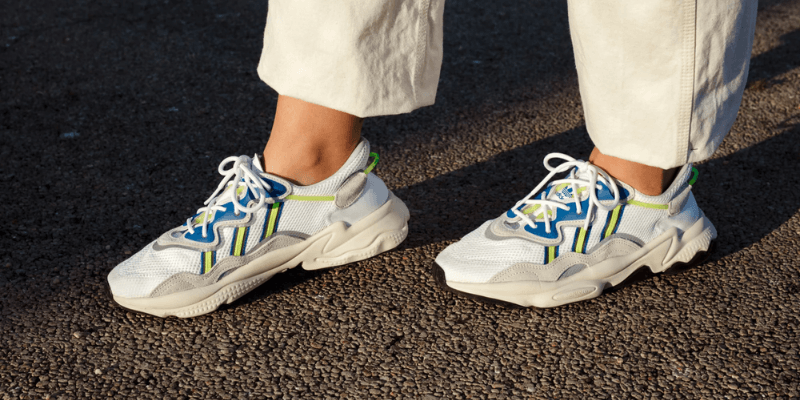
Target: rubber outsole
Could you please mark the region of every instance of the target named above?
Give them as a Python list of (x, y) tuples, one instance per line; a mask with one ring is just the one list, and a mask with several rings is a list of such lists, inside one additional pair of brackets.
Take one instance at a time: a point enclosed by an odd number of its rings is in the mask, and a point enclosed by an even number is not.
[[(677, 262), (673, 264), (664, 271), (657, 273), (653, 273), (650, 266), (645, 264), (637, 269), (621, 282), (616, 285), (605, 287), (601, 295), (613, 292), (651, 278), (660, 274), (669, 275), (673, 275), (685, 271), (701, 264), (705, 263), (716, 248), (716, 242), (712, 240), (707, 251), (701, 251), (695, 254), (692, 259), (687, 262)], [(474, 294), (457, 290), (447, 285), (444, 271), (435, 261), (433, 264), (433, 275), (438, 285), (445, 290), (463, 297), (469, 298), (484, 303), (492, 304), (514, 309), (529, 308), (518, 304)]]
[[(104, 293), (107, 298), (112, 304), (114, 306), (137, 314), (145, 316), (152, 317), (153, 315), (149, 313), (131, 308), (125, 306), (121, 304), (115, 300), (109, 284), (107, 278), (104, 282)], [(181, 319), (183, 318), (175, 315), (168, 315), (160, 318), (168, 318)], [(216, 310), (222, 307), (227, 306), (233, 303), (224, 303), (217, 306)], [(301, 264), (295, 266), (287, 269), (292, 269), (296, 267)]]

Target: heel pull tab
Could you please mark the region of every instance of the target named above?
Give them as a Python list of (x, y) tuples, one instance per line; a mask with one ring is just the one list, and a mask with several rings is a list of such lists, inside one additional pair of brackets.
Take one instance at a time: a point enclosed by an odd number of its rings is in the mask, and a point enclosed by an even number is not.
[(379, 157), (378, 153), (372, 152), (370, 152), (369, 156), (373, 158), (372, 164), (371, 162), (364, 171), (364, 173), (368, 175), (374, 168), (378, 163), (379, 161)]
[(685, 186), (683, 191), (672, 199), (668, 204), (668, 211), (670, 217), (674, 216), (681, 212), (687, 201), (692, 188), (691, 184)]
[(699, 175), (699, 171), (694, 167), (692, 167), (692, 178), (688, 181), (688, 185), (692, 186), (693, 185), (694, 185), (697, 180)]

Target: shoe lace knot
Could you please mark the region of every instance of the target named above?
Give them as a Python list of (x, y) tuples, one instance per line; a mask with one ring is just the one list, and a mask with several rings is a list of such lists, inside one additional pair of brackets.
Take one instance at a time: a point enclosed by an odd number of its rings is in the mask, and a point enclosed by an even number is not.
[[(194, 233), (195, 227), (202, 226), (202, 237), (207, 237), (208, 225), (214, 218), (216, 211), (226, 211), (225, 204), (232, 204), (236, 217), (243, 213), (251, 213), (255, 212), (265, 205), (274, 201), (269, 193), (272, 189), (271, 185), (261, 178), (259, 168), (253, 164), (259, 160), (244, 155), (229, 157), (223, 160), (218, 167), (218, 172), (224, 177), (216, 189), (204, 203), (204, 207), (199, 208), (196, 215), (187, 219), (186, 225), (190, 234)], [(258, 202), (250, 207), (241, 204), (239, 200), (246, 195), (248, 190)], [(232, 163), (229, 169), (225, 167)]]
[[(535, 230), (538, 222), (544, 223), (546, 233), (551, 233), (551, 223), (554, 219), (558, 209), (569, 210), (568, 204), (570, 200), (575, 204), (577, 214), (583, 214), (581, 200), (583, 191), (588, 191), (588, 207), (584, 221), (583, 229), (588, 229), (594, 210), (601, 209), (608, 211), (612, 210), (620, 203), (620, 194), (616, 183), (606, 172), (591, 163), (581, 160), (577, 160), (567, 155), (560, 153), (549, 153), (544, 160), (544, 165), (550, 172), (533, 190), (513, 207), (514, 221), (522, 221), (528, 226)], [(602, 190), (601, 182), (612, 191), (614, 198), (611, 205), (605, 205), (597, 198), (597, 190)], [(571, 197), (557, 195), (558, 190), (544, 190), (538, 198), (534, 198), (544, 187), (548, 187), (562, 185), (571, 189)], [(575, 169), (566, 178), (549, 181), (557, 174), (568, 171)], [(549, 161), (555, 158), (565, 161), (556, 167), (551, 166)]]

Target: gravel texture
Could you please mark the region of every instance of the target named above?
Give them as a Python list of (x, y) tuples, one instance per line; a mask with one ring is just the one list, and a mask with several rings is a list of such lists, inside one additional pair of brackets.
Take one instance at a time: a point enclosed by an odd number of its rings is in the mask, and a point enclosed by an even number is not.
[(267, 5), (265, 1), (80, 1), (6, 0), (0, 8), (0, 217), (0, 398), (406, 398), (421, 399), (448, 398), (799, 398), (800, 230), (800, 1), (761, 1), (750, 77), (737, 124), (713, 159), (701, 165), (696, 197), (720, 231), (717, 250), (706, 264), (673, 276), (659, 276), (589, 301), (555, 309), (508, 309), (463, 298), (437, 288), (431, 272), (436, 253), (522, 197), (546, 174), (540, 160), (552, 150), (587, 157), (591, 149), (583, 120), (564, 1), (452, 1), (446, 6), (445, 57), (437, 104), (407, 115), (369, 119), (363, 132), (382, 155), (378, 173), (413, 212), (409, 239), (395, 251), (353, 265), (320, 272), (290, 270), (219, 312), (189, 320), (151, 318), (115, 307), (104, 295), (104, 278), (114, 265), (193, 213), (218, 183), (215, 166), (227, 155), (259, 153), (267, 139), (277, 95), (255, 75)]

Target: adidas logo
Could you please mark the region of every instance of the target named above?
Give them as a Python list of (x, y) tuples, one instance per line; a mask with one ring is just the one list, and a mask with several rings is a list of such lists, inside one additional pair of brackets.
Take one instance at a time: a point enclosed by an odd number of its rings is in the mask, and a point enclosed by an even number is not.
[(564, 187), (563, 189), (556, 193), (556, 194), (559, 199), (572, 198), (573, 198), (573, 189), (570, 187)]

